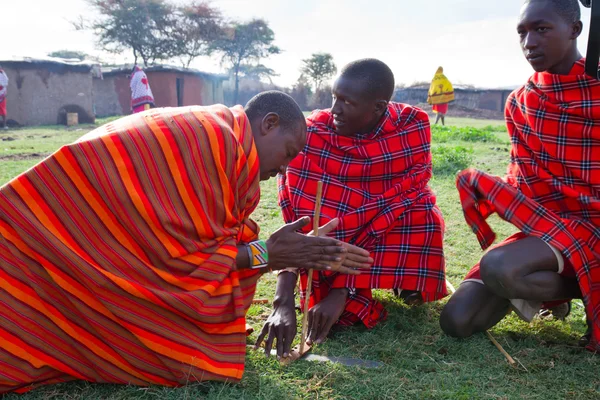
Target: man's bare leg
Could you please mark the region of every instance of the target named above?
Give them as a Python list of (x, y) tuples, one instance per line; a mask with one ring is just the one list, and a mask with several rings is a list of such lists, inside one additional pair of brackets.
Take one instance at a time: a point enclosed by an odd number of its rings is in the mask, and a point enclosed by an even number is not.
[(437, 113), (435, 124), (437, 125), (439, 120), (440, 120), (441, 114), (439, 113)]
[(481, 278), (490, 291), (502, 298), (542, 301), (559, 300), (582, 297), (576, 279), (566, 278), (558, 274), (558, 261), (556, 255), (548, 245), (540, 239), (535, 237), (528, 237), (494, 249), (485, 254), (481, 261)]
[(475, 333), (482, 332), (492, 327), (502, 320), (510, 310), (510, 300), (497, 296), (484, 285), (477, 282), (468, 281), (462, 283), (458, 289), (452, 296), (442, 311), (440, 318), (440, 325), (443, 331), (447, 334), (454, 337), (463, 338), (469, 337)]
[(510, 299), (522, 299), (542, 302), (582, 297), (576, 279), (566, 278), (558, 274), (558, 260), (551, 248), (539, 238), (529, 237), (491, 250), (482, 258), (480, 265), (483, 285), (476, 282), (464, 282), (447, 303), (440, 318), (441, 327), (447, 334), (457, 337), (467, 337), (477, 332), (485, 331), (499, 322), (510, 309)]

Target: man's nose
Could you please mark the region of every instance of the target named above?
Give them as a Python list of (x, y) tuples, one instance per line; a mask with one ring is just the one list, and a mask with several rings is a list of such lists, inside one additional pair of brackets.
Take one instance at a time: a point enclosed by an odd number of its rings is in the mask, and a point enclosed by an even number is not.
[(340, 102), (336, 99), (337, 100), (333, 100), (332, 108), (331, 109), (331, 113), (335, 115), (340, 115), (342, 111), (342, 107), (340, 106)]
[(538, 45), (538, 41), (535, 34), (531, 33), (527, 33), (523, 41), (523, 47), (528, 50), (535, 49)]

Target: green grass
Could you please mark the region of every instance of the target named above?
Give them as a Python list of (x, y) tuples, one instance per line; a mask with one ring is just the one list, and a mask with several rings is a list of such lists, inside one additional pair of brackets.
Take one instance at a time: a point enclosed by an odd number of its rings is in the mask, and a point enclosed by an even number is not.
[[(388, 291), (376, 290), (374, 296), (383, 302), (390, 314), (386, 321), (370, 331), (358, 326), (338, 332), (330, 340), (314, 349), (314, 353), (377, 360), (386, 364), (382, 369), (371, 370), (300, 361), (286, 368), (259, 352), (248, 350), (245, 376), (239, 384), (203, 383), (175, 389), (157, 387), (145, 388), (110, 385), (98, 385), (79, 382), (43, 388), (22, 396), (10, 395), (5, 398), (34, 399), (66, 398), (75, 399), (290, 399), (587, 399), (600, 398), (600, 358), (576, 347), (576, 342), (585, 329), (582, 310), (577, 306), (566, 322), (536, 320), (530, 325), (511, 315), (492, 330), (496, 338), (519, 363), (518, 367), (510, 367), (502, 356), (483, 334), (464, 340), (456, 340), (443, 335), (437, 322), (444, 301), (409, 309)], [(495, 174), (503, 174), (509, 157), (509, 143), (501, 126), (495, 125), (490, 131), (498, 140), (482, 142), (473, 140), (469, 135), (449, 139), (444, 143), (433, 142), (434, 162), (438, 170), (444, 162), (460, 162), (443, 173), (436, 173), (431, 182), (446, 220), (445, 251), (447, 258), (447, 277), (456, 287), (482, 254), (474, 236), (464, 222), (454, 181), (455, 169), (471, 165)], [(31, 166), (42, 158), (31, 155), (49, 152), (85, 132), (49, 127), (11, 131), (0, 134), (0, 138), (13, 135), (16, 140), (0, 143), (6, 148), (13, 146), (0, 159), (0, 184)], [(262, 236), (266, 237), (283, 223), (276, 201), (276, 181), (262, 182), (262, 200), (254, 216), (262, 228)], [(258, 332), (271, 309), (270, 305), (253, 305), (248, 314), (248, 320)], [(258, 285), (257, 298), (272, 298), (276, 278), (271, 274), (263, 277)], [(496, 218), (491, 218), (491, 225), (501, 238), (513, 233), (516, 229)], [(489, 121), (461, 121), (462, 127), (476, 125), (482, 128), (493, 123)], [(255, 332), (247, 341), (250, 345), (258, 337)], [(461, 160), (461, 152), (470, 155)], [(483, 134), (471, 129), (474, 136)]]

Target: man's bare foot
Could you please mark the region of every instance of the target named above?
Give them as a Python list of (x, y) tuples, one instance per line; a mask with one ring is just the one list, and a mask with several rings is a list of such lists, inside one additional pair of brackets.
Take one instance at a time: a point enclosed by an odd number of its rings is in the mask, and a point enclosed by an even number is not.
[(588, 327), (585, 334), (580, 338), (579, 343), (578, 343), (580, 347), (586, 347), (589, 343), (591, 339), (592, 333), (592, 327), (590, 322), (588, 319), (587, 323)]
[(413, 291), (401, 289), (393, 289), (395, 295), (400, 298), (409, 306), (417, 306), (423, 304), (423, 299), (421, 293), (417, 291)]
[(333, 326), (338, 320), (345, 308), (346, 301), (348, 296), (348, 289), (343, 288), (339, 289), (333, 289), (329, 292), (328, 296), (309, 310), (308, 319), (308, 343), (322, 343), (326, 338)]

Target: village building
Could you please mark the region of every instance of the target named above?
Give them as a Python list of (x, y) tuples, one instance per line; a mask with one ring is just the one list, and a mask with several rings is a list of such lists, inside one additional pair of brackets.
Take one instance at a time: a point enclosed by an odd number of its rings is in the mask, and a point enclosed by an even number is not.
[[(132, 67), (110, 68), (103, 68), (99, 63), (47, 57), (45, 58), (24, 58), (5, 60), (0, 60), (0, 64), (9, 78), (7, 101), (8, 124), (20, 126), (66, 124), (68, 114), (77, 114), (78, 123), (94, 123), (96, 117), (101, 117), (130, 114), (131, 95), (129, 81)], [(223, 83), (227, 76), (205, 73), (197, 70), (166, 66), (153, 66), (145, 69), (155, 100), (156, 107), (199, 105), (209, 105), (223, 102)]]
[(7, 110), (8, 118), (13, 124), (24, 125), (43, 125), (66, 124), (67, 113), (77, 113), (79, 117), (79, 122), (90, 123), (95, 121), (93, 90), (93, 83), (94, 77), (100, 77), (100, 65), (96, 63), (52, 58), (19, 58), (21, 59), (0, 60), (0, 64), (9, 78), (7, 97)]
[[(210, 105), (224, 102), (223, 95), (223, 81), (227, 79), (227, 76), (206, 73), (193, 69), (188, 69), (169, 66), (153, 66), (144, 69), (154, 96), (156, 107), (170, 107), (194, 105)], [(94, 79), (94, 92), (96, 111), (98, 117), (117, 115), (125, 115), (131, 113), (131, 95), (129, 83), (129, 77), (131, 73), (131, 68), (109, 68), (102, 71), (103, 79)]]

